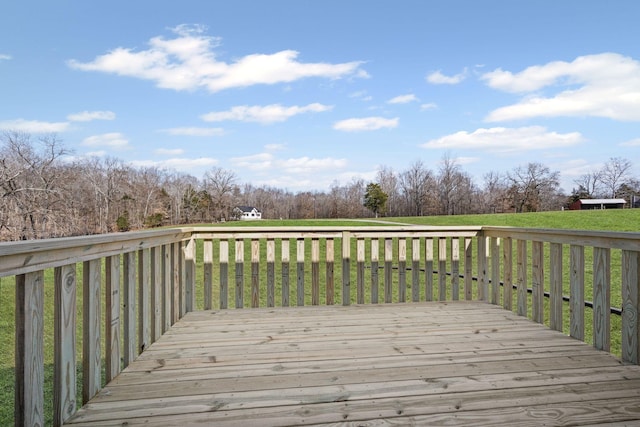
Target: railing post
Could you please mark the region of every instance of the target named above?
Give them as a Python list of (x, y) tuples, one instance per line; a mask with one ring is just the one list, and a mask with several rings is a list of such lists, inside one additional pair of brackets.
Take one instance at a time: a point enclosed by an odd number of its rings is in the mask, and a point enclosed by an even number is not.
[(43, 341), (44, 317), (44, 271), (37, 271), (16, 276), (15, 285), (15, 301), (16, 305), (15, 318), (16, 335), (15, 340), (15, 404), (14, 413), (16, 426), (44, 426), (44, 394), (43, 390), (44, 378), (44, 345)]
[(350, 267), (351, 245), (351, 233), (345, 230), (342, 234), (342, 304), (346, 306), (350, 305)]
[(632, 251), (622, 250), (622, 305), (623, 309), (622, 316), (622, 359), (624, 363), (640, 364), (640, 276), (640, 253), (636, 251)]

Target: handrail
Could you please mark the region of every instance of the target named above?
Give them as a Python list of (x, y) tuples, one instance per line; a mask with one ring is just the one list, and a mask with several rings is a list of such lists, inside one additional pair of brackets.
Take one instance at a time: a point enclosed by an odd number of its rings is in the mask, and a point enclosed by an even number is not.
[[(487, 301), (562, 331), (564, 311), (570, 314), (568, 333), (579, 340), (592, 340), (595, 347), (609, 352), (612, 341), (620, 340), (620, 356), (625, 363), (639, 364), (640, 344), (639, 295), (640, 233), (631, 233), (501, 227), (365, 226), (294, 227), (192, 227), (22, 242), (0, 243), (0, 277), (15, 276), (16, 320), (15, 425), (43, 425), (43, 404), (45, 305), (54, 312), (54, 425), (61, 425), (81, 406), (76, 403), (76, 287), (82, 285), (82, 401), (86, 402), (101, 390), (103, 368), (108, 382), (187, 312), (198, 309), (334, 304), (356, 304), (465, 299)], [(620, 325), (611, 321), (610, 310), (612, 299), (621, 307)], [(54, 301), (45, 301), (44, 288), (53, 287)], [(594, 309), (585, 312), (585, 302), (591, 291)]]

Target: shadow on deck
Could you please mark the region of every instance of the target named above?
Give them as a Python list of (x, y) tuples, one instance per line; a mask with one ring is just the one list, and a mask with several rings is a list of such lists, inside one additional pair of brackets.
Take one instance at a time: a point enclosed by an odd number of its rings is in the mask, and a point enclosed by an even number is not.
[(494, 305), (478, 302), (396, 304), (338, 307), (334, 306), (190, 312), (124, 370), (67, 423), (92, 426), (129, 425), (180, 426), (193, 425), (306, 425), (321, 424), (344, 425), (568, 425), (640, 422), (640, 366), (624, 366), (616, 357)]

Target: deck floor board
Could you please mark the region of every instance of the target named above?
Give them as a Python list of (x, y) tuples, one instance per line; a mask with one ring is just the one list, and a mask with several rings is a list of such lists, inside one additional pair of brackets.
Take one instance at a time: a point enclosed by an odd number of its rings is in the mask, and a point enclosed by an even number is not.
[(464, 302), (432, 303), (200, 311), (189, 313), (108, 385), (68, 422), (78, 426), (143, 425), (166, 426), (210, 425), (267, 426), (310, 425), (589, 425), (607, 423), (640, 426), (640, 366), (624, 366), (617, 358), (495, 306), (484, 303)]

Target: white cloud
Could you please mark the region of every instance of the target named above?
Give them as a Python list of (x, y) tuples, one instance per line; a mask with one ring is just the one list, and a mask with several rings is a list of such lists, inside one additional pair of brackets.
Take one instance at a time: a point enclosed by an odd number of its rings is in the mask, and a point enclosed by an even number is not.
[[(596, 55), (581, 56), (571, 62), (557, 61), (530, 67), (516, 74), (498, 69), (485, 74), (481, 78), (492, 88), (507, 92), (525, 94), (524, 98), (515, 104), (499, 108), (489, 113), (485, 120), (494, 122), (544, 117), (573, 116), (582, 117), (586, 116), (603, 117), (623, 121), (640, 121), (640, 62), (628, 57), (613, 53), (604, 53)], [(552, 93), (549, 97), (538, 92), (544, 89)]]
[(639, 147), (640, 145), (640, 138), (636, 138), (628, 141), (626, 141), (620, 144), (620, 146)]
[(421, 111), (431, 110), (433, 109), (437, 109), (437, 104), (435, 103), (425, 103), (420, 106)]
[(189, 136), (207, 137), (208, 136), (219, 136), (225, 134), (224, 129), (220, 128), (214, 128), (192, 127), (180, 127), (176, 128), (171, 128), (162, 130), (162, 131), (172, 135)]
[(402, 104), (419, 101), (419, 99), (413, 94), (405, 94), (407, 95), (403, 95), (397, 96), (387, 101), (387, 103), (392, 104)]
[(185, 152), (184, 151), (183, 149), (171, 149), (159, 148), (155, 150), (154, 149), (154, 153), (159, 155), (168, 156), (176, 156), (181, 155)]
[(461, 83), (467, 76), (467, 69), (465, 68), (463, 72), (452, 76), (447, 76), (442, 74), (440, 70), (433, 72), (426, 77), (427, 81), (432, 84), (446, 84), (453, 85)]
[(459, 132), (428, 141), (421, 147), (432, 149), (475, 149), (501, 153), (508, 153), (573, 146), (583, 141), (582, 135), (577, 132), (563, 134), (547, 131), (546, 127), (538, 126), (529, 126), (531, 127), (511, 128), (498, 127), (492, 128), (480, 128), (471, 133), (464, 131)]
[(6, 54), (0, 54), (0, 60), (10, 60), (13, 58), (10, 55)]
[(356, 118), (348, 119), (336, 122), (332, 127), (336, 130), (349, 132), (366, 131), (371, 131), (385, 128), (390, 129), (397, 127), (400, 118), (389, 119), (381, 117), (367, 117), (365, 118)]
[(296, 106), (284, 107), (279, 104), (274, 104), (263, 106), (233, 106), (230, 110), (217, 112), (211, 112), (200, 116), (204, 121), (211, 122), (215, 122), (231, 120), (250, 122), (258, 122), (264, 124), (278, 122), (282, 122), (296, 115), (311, 112), (323, 112), (331, 110), (334, 107), (317, 103), (313, 103), (305, 106)]
[(82, 112), (76, 113), (68, 115), (67, 119), (71, 121), (86, 122), (96, 120), (114, 120), (116, 117), (115, 113), (110, 111), (84, 111)]
[(269, 144), (265, 145), (265, 149), (269, 151), (278, 151), (282, 150), (286, 148), (286, 145), (284, 144), (277, 144), (273, 143), (275, 144)]
[(84, 71), (96, 71), (153, 81), (158, 87), (177, 90), (194, 90), (203, 88), (211, 92), (215, 92), (231, 88), (245, 87), (260, 84), (286, 83), (309, 77), (336, 79), (350, 76), (361, 77), (368, 77), (367, 73), (360, 68), (362, 61), (356, 61), (336, 64), (322, 63), (306, 63), (298, 61), (299, 52), (286, 50), (270, 54), (253, 54), (242, 57), (231, 63), (220, 61), (217, 57), (215, 50), (220, 44), (220, 39), (204, 35), (204, 26), (179, 25), (172, 30), (177, 37), (168, 40), (159, 36), (149, 40), (149, 49), (140, 51), (119, 47), (88, 62), (73, 60), (68, 61), (69, 67)]
[(86, 146), (95, 147), (107, 147), (120, 149), (124, 149), (128, 148), (129, 141), (120, 133), (107, 133), (105, 134), (96, 135), (85, 138), (82, 142), (82, 145)]
[(38, 134), (39, 133), (52, 133), (63, 132), (69, 129), (69, 122), (48, 122), (33, 120), (16, 119), (12, 120), (0, 121), (0, 129), (5, 130)]
[(173, 158), (159, 161), (145, 160), (139, 160), (131, 161), (130, 164), (137, 167), (155, 167), (163, 169), (173, 169), (181, 171), (192, 171), (195, 169), (200, 169), (214, 166), (219, 163), (217, 159), (205, 157), (193, 159), (185, 158)]
[(347, 164), (347, 159), (323, 158), (315, 158), (303, 157), (297, 158), (279, 159), (270, 153), (260, 153), (255, 155), (233, 158), (231, 160), (235, 167), (257, 171), (262, 171), (277, 170), (282, 174), (303, 174), (316, 173), (324, 171), (333, 171), (344, 168)]
[(349, 97), (352, 98), (358, 99), (367, 102), (373, 100), (373, 97), (370, 95), (368, 95), (367, 91), (363, 90), (359, 91), (349, 94)]

